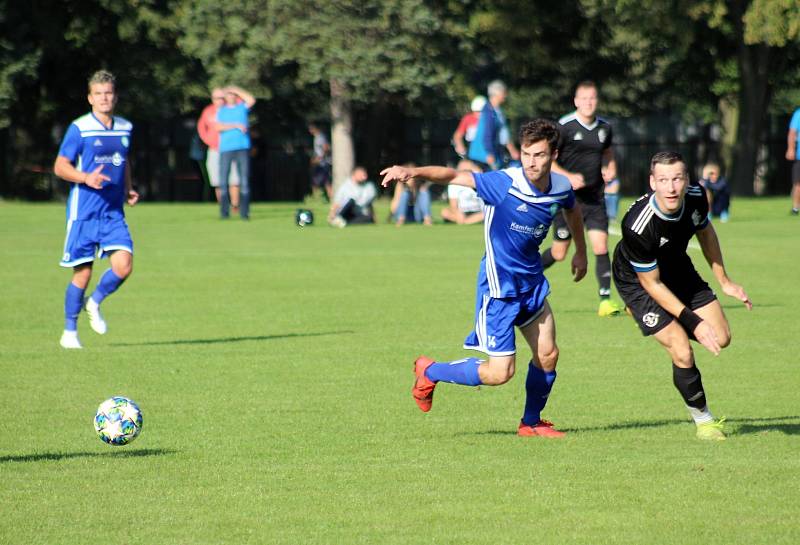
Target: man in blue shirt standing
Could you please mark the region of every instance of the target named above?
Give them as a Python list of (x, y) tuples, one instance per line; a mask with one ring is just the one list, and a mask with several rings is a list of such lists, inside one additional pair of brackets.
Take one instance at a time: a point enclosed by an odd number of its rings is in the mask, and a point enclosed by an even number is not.
[(800, 131), (800, 107), (793, 114), (791, 119), (787, 137), (787, 150), (785, 155), (787, 160), (792, 161), (792, 189), (791, 193), (792, 199), (792, 204), (791, 215), (800, 215), (800, 142), (798, 139), (798, 131)]
[(490, 83), (487, 90), (489, 99), (482, 109), (474, 139), (469, 143), (468, 158), (477, 163), (484, 171), (501, 169), (505, 163), (505, 155), (503, 148), (507, 150), (513, 160), (519, 160), (519, 152), (511, 140), (507, 122), (501, 108), (507, 97), (507, 89), (504, 83), (498, 79)]
[(552, 424), (540, 418), (555, 380), (558, 355), (554, 318), (546, 298), (551, 288), (543, 273), (539, 250), (554, 216), (564, 210), (568, 223), (575, 234), (576, 251), (571, 264), (575, 282), (583, 278), (587, 267), (582, 218), (568, 179), (549, 170), (557, 152), (559, 132), (554, 122), (538, 119), (524, 125), (520, 132), (522, 167), (484, 173), (476, 173), (435, 166), (412, 168), (393, 166), (382, 171), (384, 187), (393, 181), (405, 183), (417, 177), (441, 184), (453, 184), (474, 188), (485, 204), (485, 254), (479, 267), (474, 330), (466, 338), (463, 347), (488, 354), (488, 361), (470, 358), (449, 362), (437, 362), (422, 355), (414, 363), (415, 381), (412, 394), (419, 408), (425, 412), (430, 411), (435, 387), (441, 381), (465, 385), (500, 385), (509, 381), (515, 372), (515, 326), (519, 328), (532, 351), (526, 382), (526, 402), (517, 434), (521, 436), (561, 437), (565, 434), (554, 429)]
[[(87, 311), (92, 329), (99, 334), (105, 334), (108, 328), (99, 308), (100, 303), (118, 288), (131, 273), (133, 245), (124, 216), (123, 206), (125, 202), (133, 207), (140, 196), (132, 189), (130, 165), (128, 159), (131, 141), (132, 123), (113, 114), (117, 99), (114, 75), (102, 69), (91, 76), (88, 83), (88, 101), (92, 108), (91, 112), (73, 121), (65, 135), (54, 164), (54, 173), (71, 184), (67, 207), (66, 237), (60, 266), (73, 268), (72, 279), (67, 288), (65, 299), (65, 328), (60, 341), (62, 347), (72, 349), (82, 348), (77, 333), (77, 319), (82, 307)], [(84, 301), (84, 293), (91, 278), (94, 258), (109, 256), (111, 268), (104, 273), (91, 296)]]
[(249, 124), (248, 117), (249, 111), (255, 103), (255, 99), (252, 94), (236, 86), (229, 86), (224, 89), (225, 95), (225, 104), (217, 110), (217, 122), (216, 127), (220, 134), (219, 142), (220, 162), (220, 212), (223, 219), (229, 217), (231, 204), (229, 197), (228, 177), (231, 169), (231, 165), (235, 162), (239, 174), (240, 182), (239, 204), (241, 218), (245, 220), (249, 219), (249, 202), (250, 198), (249, 177), (250, 160), (249, 155), (251, 144), (249, 133)]

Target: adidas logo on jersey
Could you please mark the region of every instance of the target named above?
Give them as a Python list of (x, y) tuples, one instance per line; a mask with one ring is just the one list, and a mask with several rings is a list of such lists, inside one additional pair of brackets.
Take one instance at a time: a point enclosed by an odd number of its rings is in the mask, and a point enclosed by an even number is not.
[(523, 212), (528, 212), (528, 208), (525, 203), (523, 203), (515, 209), (518, 211)]
[(578, 141), (583, 140), (583, 134), (580, 132), (576, 132), (573, 138), (573, 140)]
[(96, 147), (101, 146), (102, 146), (102, 142), (99, 138), (95, 140), (93, 145)]
[(664, 237), (662, 237), (660, 238), (659, 247), (660, 247), (664, 245), (668, 242), (668, 239)]

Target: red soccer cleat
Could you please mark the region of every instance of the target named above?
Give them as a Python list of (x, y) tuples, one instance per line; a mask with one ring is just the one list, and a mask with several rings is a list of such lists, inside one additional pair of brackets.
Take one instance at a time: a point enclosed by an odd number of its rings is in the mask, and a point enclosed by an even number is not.
[(414, 363), (414, 371), (416, 378), (412, 391), (412, 395), (419, 408), (424, 412), (431, 411), (433, 395), (436, 383), (430, 380), (425, 375), (425, 371), (435, 361), (424, 356), (419, 356)]
[(531, 426), (520, 422), (518, 429), (518, 436), (537, 436), (551, 438), (563, 438), (567, 433), (553, 429), (553, 423), (545, 420), (540, 420), (535, 425)]

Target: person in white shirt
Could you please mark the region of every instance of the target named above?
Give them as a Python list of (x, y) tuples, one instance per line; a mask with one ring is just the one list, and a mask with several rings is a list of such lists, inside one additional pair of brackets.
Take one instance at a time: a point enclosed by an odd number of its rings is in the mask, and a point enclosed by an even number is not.
[(356, 166), (351, 173), (351, 175), (336, 191), (328, 216), (329, 224), (336, 227), (344, 227), (349, 224), (374, 223), (374, 213), (372, 204), (377, 196), (377, 190), (374, 184), (368, 178), (366, 169), (361, 166)]
[[(480, 223), (484, 221), (483, 203), (482, 199), (478, 196), (474, 189), (464, 186), (450, 184), (447, 188), (449, 206), (441, 210), (442, 218), (446, 221), (458, 224), (471, 224)], [(481, 172), (480, 168), (473, 162), (466, 160), (461, 160), (457, 166), (457, 170), (462, 171)]]

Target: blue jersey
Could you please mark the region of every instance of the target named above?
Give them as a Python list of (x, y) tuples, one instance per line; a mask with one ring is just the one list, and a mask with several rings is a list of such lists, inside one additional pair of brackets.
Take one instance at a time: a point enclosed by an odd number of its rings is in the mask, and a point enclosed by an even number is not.
[[(220, 132), (219, 151), (224, 152), (249, 149), (251, 147), (249, 133), (236, 129), (231, 129)], [(217, 121), (223, 123), (236, 123), (248, 126), (248, 111), (247, 107), (244, 103), (240, 103), (234, 106), (222, 106), (217, 111)]]
[[(793, 114), (791, 118), (789, 128), (794, 130), (800, 133), (800, 108), (798, 108)], [(795, 158), (800, 161), (800, 137), (798, 137), (796, 143)]]
[(507, 134), (508, 129), (506, 123), (505, 118), (500, 110), (494, 108), (488, 101), (481, 112), (474, 139), (470, 142), (470, 146), (468, 152), (468, 158), (479, 162), (486, 163), (488, 154), (494, 155), (496, 163), (500, 164), (502, 157), (502, 145), (506, 144), (508, 139)]
[(125, 174), (129, 152), (132, 124), (121, 117), (114, 117), (111, 129), (104, 125), (90, 112), (72, 122), (63, 139), (58, 155), (67, 158), (80, 172), (93, 172), (98, 166), (102, 166), (101, 174), (107, 175), (111, 179), (103, 182), (101, 190), (95, 189), (84, 184), (72, 183), (67, 204), (67, 220), (72, 221), (106, 218), (120, 218), (124, 216), (123, 207), (126, 197)]
[(568, 179), (564, 176), (551, 172), (549, 188), (543, 192), (535, 188), (527, 179), (521, 167), (485, 173), (474, 173), (477, 194), (485, 201), (484, 231), (486, 252), (481, 262), (478, 278), (479, 288), (484, 287), (492, 298), (504, 298), (529, 292), (542, 282), (544, 276), (538, 247), (546, 236), (553, 217), (563, 208), (572, 209), (575, 203), (575, 196)]

